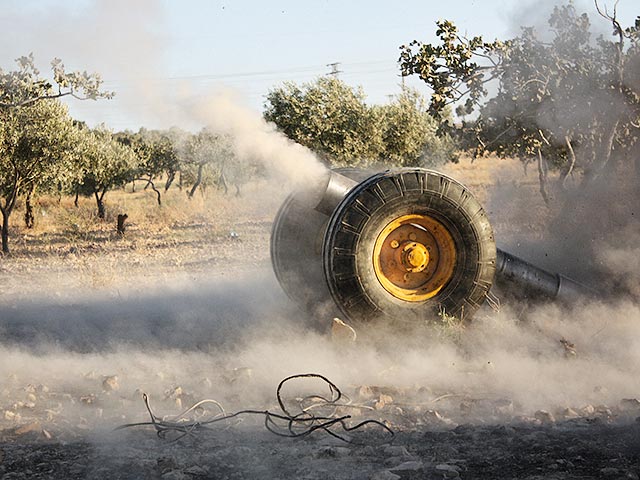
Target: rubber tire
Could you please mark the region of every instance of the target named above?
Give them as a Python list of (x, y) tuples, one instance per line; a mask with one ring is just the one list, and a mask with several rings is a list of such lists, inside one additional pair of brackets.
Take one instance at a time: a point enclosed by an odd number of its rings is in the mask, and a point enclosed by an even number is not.
[[(422, 322), (432, 320), (435, 314), (443, 312), (469, 321), (482, 303), (493, 282), (496, 265), (496, 248), (492, 228), (483, 208), (466, 187), (446, 175), (426, 169), (403, 169), (375, 174), (351, 190), (335, 210), (328, 224), (323, 245), (324, 272), (330, 294), (344, 315), (353, 322), (358, 323), (380, 320), (387, 322)], [(385, 226), (394, 219), (407, 214), (426, 214), (436, 219), (448, 229), (454, 240), (456, 248), (456, 265), (451, 279), (437, 295), (422, 302), (411, 302), (397, 298), (384, 289), (376, 277), (373, 266), (373, 250), (376, 239)]]
[[(287, 296), (304, 310), (314, 314), (319, 311), (336, 310), (332, 297), (328, 289), (323, 269), (322, 254), (325, 231), (330, 217), (311, 208), (305, 198), (305, 192), (298, 192), (289, 195), (280, 208), (273, 223), (271, 234), (270, 251), (273, 270), (279, 283)], [(336, 171), (357, 181), (363, 180), (371, 176), (371, 172), (360, 170), (343, 168)]]

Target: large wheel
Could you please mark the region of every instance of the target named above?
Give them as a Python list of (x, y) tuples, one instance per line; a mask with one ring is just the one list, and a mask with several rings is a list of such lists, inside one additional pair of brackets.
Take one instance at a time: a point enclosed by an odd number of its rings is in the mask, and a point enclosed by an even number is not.
[(345, 316), (358, 323), (382, 318), (386, 321), (420, 322), (434, 318), (434, 313), (444, 312), (468, 320), (484, 300), (492, 284), (496, 265), (496, 249), (492, 229), (483, 208), (463, 185), (440, 173), (422, 169), (404, 169), (374, 175), (350, 191), (333, 213), (326, 230), (323, 255), (324, 272), (330, 294)]
[[(272, 229), (270, 250), (272, 265), (277, 279), (287, 296), (308, 312), (315, 312), (327, 308), (336, 308), (327, 286), (322, 266), (322, 244), (329, 218), (330, 217), (315, 210), (306, 197), (306, 192), (299, 192), (289, 195), (277, 213)], [(349, 169), (336, 169), (340, 173), (358, 181), (368, 178), (371, 174), (361, 170)]]

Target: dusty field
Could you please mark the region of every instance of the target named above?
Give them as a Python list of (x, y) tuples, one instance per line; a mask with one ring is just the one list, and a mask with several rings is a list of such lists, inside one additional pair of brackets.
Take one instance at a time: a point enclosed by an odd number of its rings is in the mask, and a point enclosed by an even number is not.
[[(104, 225), (92, 219), (92, 204), (55, 206), (55, 200), (42, 201), (37, 230), (14, 229), (14, 254), (0, 260), (0, 478), (157, 478), (174, 479), (219, 478), (393, 479), (400, 478), (640, 478), (640, 307), (631, 300), (581, 305), (567, 311), (553, 305), (529, 308), (505, 305), (498, 313), (486, 308), (465, 331), (440, 329), (412, 339), (387, 339), (377, 345), (346, 344), (326, 333), (306, 329), (304, 314), (287, 300), (272, 275), (268, 255), (269, 229), (282, 194), (261, 185), (234, 199), (212, 193), (187, 205), (176, 191), (159, 211), (149, 193), (115, 193), (109, 200), (111, 219)], [(265, 414), (251, 413), (199, 429), (176, 441), (174, 431), (162, 440), (151, 425), (113, 431), (127, 423), (150, 421), (141, 394), (148, 393), (154, 413), (168, 421), (204, 422), (220, 412), (213, 402), (180, 418), (173, 417), (200, 400), (215, 399), (227, 413), (248, 409), (281, 413), (275, 390), (282, 378), (301, 373), (319, 373), (334, 381), (344, 395), (335, 406), (320, 405), (315, 415), (344, 416), (351, 427), (370, 418), (379, 422), (345, 433), (338, 423), (330, 428), (341, 440), (320, 429), (300, 438), (283, 438), (265, 430)], [(537, 195), (535, 176), (522, 177), (519, 164), (488, 163), (479, 169), (466, 163), (448, 168), (449, 173), (469, 185), (487, 205), (499, 241), (517, 247), (520, 238), (541, 241), (546, 213)], [(281, 396), (292, 413), (306, 395), (332, 395), (319, 380), (300, 380), (287, 384)], [(124, 239), (115, 235), (113, 214), (128, 212), (130, 227)]]

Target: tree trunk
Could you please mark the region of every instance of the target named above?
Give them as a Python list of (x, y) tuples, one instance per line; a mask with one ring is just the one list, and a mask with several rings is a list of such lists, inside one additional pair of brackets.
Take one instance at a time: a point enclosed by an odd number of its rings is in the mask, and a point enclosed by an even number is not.
[(225, 196), (226, 195), (228, 194), (228, 187), (224, 173), (221, 173), (219, 182), (223, 188)]
[(105, 219), (105, 208), (103, 200), (104, 194), (105, 193), (99, 194), (99, 192), (95, 191), (94, 194), (97, 203), (98, 213), (98, 218), (103, 219)]
[(1, 231), (2, 253), (9, 253), (9, 246), (8, 242), (9, 234), (9, 217), (10, 213), (6, 209), (2, 209), (2, 226)]
[(175, 172), (173, 171), (171, 172), (169, 172), (167, 180), (164, 187), (165, 192), (168, 191), (175, 178)]
[(119, 214), (117, 218), (117, 233), (120, 235), (124, 235), (126, 227), (125, 228), (125, 223), (129, 215), (125, 214)]
[(74, 201), (74, 205), (77, 209), (79, 205), (79, 190), (80, 189), (76, 188)]
[(33, 206), (32, 202), (36, 187), (34, 185), (29, 191), (26, 197), (25, 204), (25, 214), (24, 219), (26, 228), (30, 229), (34, 227), (35, 223), (35, 216), (33, 210)]
[(151, 186), (153, 191), (155, 192), (157, 196), (157, 200), (158, 206), (162, 206), (161, 196), (161, 192), (155, 187), (154, 183), (150, 181), (151, 182), (149, 182)]
[(152, 180), (153, 179), (145, 179), (143, 180), (148, 181), (148, 185), (150, 185), (153, 191), (156, 193), (157, 197), (157, 202), (159, 206), (162, 206), (161, 195), (161, 193), (157, 188)]
[(538, 148), (538, 168), (539, 186), (539, 190), (542, 197), (546, 205), (549, 206), (550, 204), (550, 199), (547, 192), (547, 174), (546, 163), (542, 156), (541, 150)]
[(192, 198), (196, 190), (200, 184), (202, 180), (202, 171), (203, 173), (204, 164), (200, 164), (198, 168), (198, 171), (196, 180), (190, 191), (188, 193), (188, 198)]

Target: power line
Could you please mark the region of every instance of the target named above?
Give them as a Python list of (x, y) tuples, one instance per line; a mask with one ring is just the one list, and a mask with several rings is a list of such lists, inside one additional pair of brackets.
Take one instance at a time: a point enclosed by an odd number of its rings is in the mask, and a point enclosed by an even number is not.
[(333, 76), (338, 79), (338, 75), (343, 72), (342, 71), (338, 69), (338, 68), (341, 63), (342, 62), (333, 62), (335, 63), (330, 63), (325, 66), (331, 67), (331, 71), (327, 74)]

